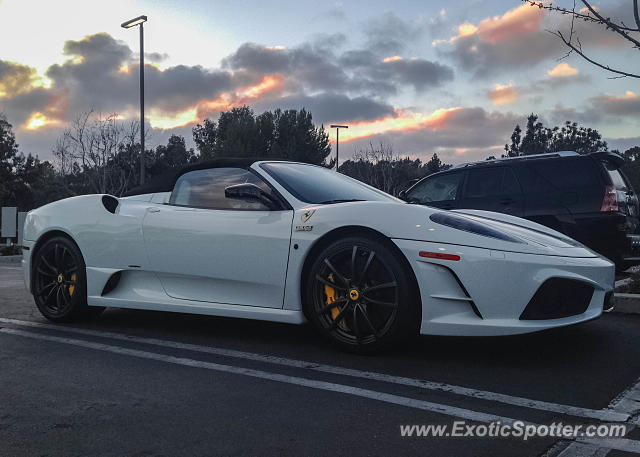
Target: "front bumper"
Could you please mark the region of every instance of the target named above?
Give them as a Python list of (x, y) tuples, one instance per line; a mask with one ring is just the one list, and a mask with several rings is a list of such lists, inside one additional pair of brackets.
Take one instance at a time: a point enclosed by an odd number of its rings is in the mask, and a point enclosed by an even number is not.
[[(574, 324), (596, 318), (602, 313), (606, 294), (613, 290), (615, 269), (613, 263), (602, 257), (568, 257), (517, 253), (462, 246), (407, 240), (393, 239), (395, 243), (407, 257), (416, 276), (420, 290), (422, 302), (421, 333), (439, 335), (480, 336), (519, 334)], [(561, 318), (540, 320), (524, 320), (520, 318), (525, 308), (541, 285), (550, 278), (566, 278), (584, 282), (592, 286), (594, 291), (586, 310), (579, 314)], [(459, 262), (419, 257), (420, 251), (449, 253), (460, 256)]]
[(36, 243), (35, 241), (23, 240), (23, 248), (22, 255), (23, 253), (22, 261), (22, 265), (24, 277), (25, 286), (28, 292), (32, 294), (31, 287), (31, 259), (34, 247)]

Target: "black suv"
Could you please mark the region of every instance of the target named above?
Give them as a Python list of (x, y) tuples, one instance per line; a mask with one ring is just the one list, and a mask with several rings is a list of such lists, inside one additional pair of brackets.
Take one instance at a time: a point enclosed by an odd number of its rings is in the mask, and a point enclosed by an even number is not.
[(602, 152), (583, 155), (568, 151), (462, 164), (446, 171), (427, 176), (402, 193), (400, 197), (410, 203), (422, 204), (445, 209), (479, 209), (510, 214), (534, 221), (566, 234), (615, 262), (619, 270), (640, 262), (640, 235), (635, 235), (638, 225), (638, 199), (628, 180), (620, 170), (625, 159), (614, 153)]

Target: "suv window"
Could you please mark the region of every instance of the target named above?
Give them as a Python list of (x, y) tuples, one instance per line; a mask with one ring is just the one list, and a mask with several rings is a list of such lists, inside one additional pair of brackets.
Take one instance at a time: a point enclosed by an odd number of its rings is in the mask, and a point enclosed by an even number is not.
[(465, 197), (470, 198), (476, 198), (500, 195), (501, 191), (502, 177), (504, 170), (503, 168), (486, 168), (484, 169), (469, 170), (465, 192)]
[(424, 181), (411, 190), (407, 196), (409, 201), (424, 204), (431, 202), (445, 201), (450, 200), (455, 200), (462, 181), (463, 173), (459, 172), (449, 173), (429, 178)]
[(469, 169), (465, 194), (465, 198), (478, 198), (502, 195), (517, 195), (521, 193), (520, 185), (512, 169), (508, 167), (498, 167), (494, 168)]
[(173, 205), (212, 209), (253, 210), (259, 210), (266, 211), (270, 209), (264, 203), (225, 198), (225, 188), (235, 184), (249, 183), (256, 184), (269, 194), (273, 194), (271, 188), (257, 175), (247, 170), (239, 168), (213, 168), (209, 169), (197, 170), (183, 174), (177, 181), (168, 203)]
[(520, 166), (520, 180), (526, 192), (533, 192), (548, 191), (556, 189), (563, 190), (592, 186), (596, 183), (600, 182), (599, 174), (595, 162), (591, 159), (584, 157), (577, 157), (573, 158), (549, 159), (532, 160)]
[(628, 188), (627, 184), (621, 173), (615, 165), (605, 161), (604, 164), (607, 171), (612, 181), (612, 183), (617, 190), (626, 191)]

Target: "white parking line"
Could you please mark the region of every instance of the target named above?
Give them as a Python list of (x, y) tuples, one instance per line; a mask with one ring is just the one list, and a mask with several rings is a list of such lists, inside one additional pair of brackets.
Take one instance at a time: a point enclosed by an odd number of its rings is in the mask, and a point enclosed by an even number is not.
[(186, 366), (206, 369), (258, 378), (351, 395), (432, 412), (449, 416), (466, 419), (471, 421), (487, 423), (498, 421), (508, 424), (513, 423), (516, 419), (474, 411), (447, 405), (439, 404), (351, 386), (252, 369), (227, 365), (133, 349), (82, 340), (48, 335), (10, 328), (0, 328), (1, 333), (66, 344), (97, 350)]
[(5, 318), (0, 318), (0, 322), (21, 326), (50, 329), (58, 331), (152, 345), (212, 354), (226, 357), (243, 359), (334, 374), (402, 385), (429, 390), (446, 392), (454, 394), (523, 407), (579, 417), (595, 419), (602, 421), (619, 422), (624, 422), (629, 419), (629, 414), (608, 409), (598, 410), (548, 402), (442, 383), (379, 373), (352, 369), (305, 361), (240, 351), (151, 338), (139, 337), (119, 333), (100, 331)]
[[(625, 390), (610, 402), (607, 409), (622, 412), (631, 415), (637, 414), (640, 409), (640, 380), (637, 380), (633, 385)], [(610, 449), (602, 444), (605, 442), (601, 439), (596, 441), (582, 440), (582, 443), (572, 442), (556, 457), (606, 457)], [(630, 447), (628, 452), (633, 452), (640, 453), (640, 449), (637, 442), (625, 439), (624, 440), (630, 442), (625, 445)], [(628, 423), (626, 427), (626, 435), (636, 428), (637, 422), (637, 418), (635, 423)], [(622, 445), (623, 439), (618, 438), (617, 442)]]
[[(246, 376), (327, 391), (335, 392), (435, 413), (476, 422), (490, 423), (499, 421), (504, 424), (512, 424), (517, 420), (508, 417), (484, 413), (447, 405), (429, 402), (412, 398), (340, 384), (292, 376), (259, 370), (220, 364), (182, 357), (178, 357), (88, 341), (48, 335), (10, 328), (0, 328), (0, 333), (70, 345), (173, 364)], [(613, 449), (636, 453), (640, 453), (640, 442), (626, 439), (598, 439), (578, 438), (577, 441), (592, 444), (607, 449)], [(530, 422), (521, 421), (526, 424), (537, 425)]]

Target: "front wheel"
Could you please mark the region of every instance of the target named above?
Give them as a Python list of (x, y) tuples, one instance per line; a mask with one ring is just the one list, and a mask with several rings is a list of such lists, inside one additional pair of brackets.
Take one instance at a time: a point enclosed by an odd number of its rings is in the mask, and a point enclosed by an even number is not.
[(86, 268), (81, 252), (75, 244), (66, 237), (54, 237), (44, 243), (34, 256), (32, 273), (33, 277), (32, 288), (36, 305), (44, 317), (55, 322), (65, 322), (98, 314), (103, 308), (88, 307), (86, 289)]
[(384, 242), (369, 237), (349, 237), (332, 243), (319, 252), (309, 270), (305, 284), (304, 305), (306, 316), (319, 331), (331, 340), (347, 350), (364, 353), (373, 352), (402, 338), (417, 334), (420, 322), (420, 303), (418, 290), (410, 271)]

